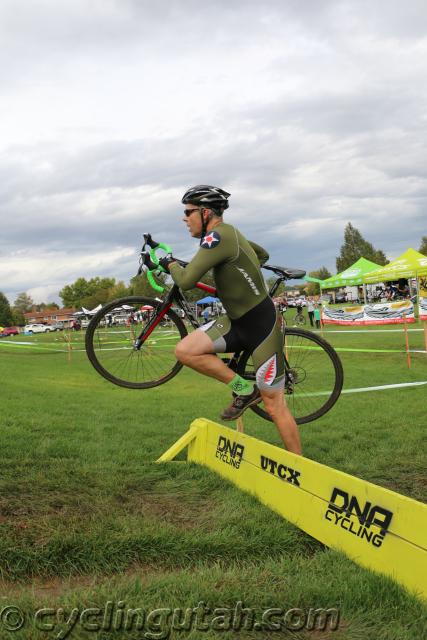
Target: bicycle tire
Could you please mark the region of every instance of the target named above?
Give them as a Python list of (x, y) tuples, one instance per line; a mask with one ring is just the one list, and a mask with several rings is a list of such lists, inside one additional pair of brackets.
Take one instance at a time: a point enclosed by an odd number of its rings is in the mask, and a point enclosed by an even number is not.
[[(106, 342), (110, 339), (106, 333), (114, 333), (114, 329), (106, 320), (106, 316), (118, 307), (127, 306), (137, 310), (146, 305), (151, 306), (155, 311), (163, 302), (141, 296), (129, 296), (112, 301), (104, 306), (91, 320), (86, 331), (85, 344), (87, 355), (91, 363), (98, 373), (110, 382), (118, 386), (133, 389), (143, 389), (155, 387), (167, 382), (175, 376), (184, 365), (171, 356), (171, 348), (166, 345), (171, 363), (170, 369), (168, 369), (157, 378), (149, 380), (143, 379), (128, 380), (124, 378), (124, 372), (128, 372), (128, 379), (132, 375), (141, 377), (144, 373), (144, 367), (151, 355), (148, 351), (148, 347), (152, 349), (157, 342), (150, 337), (147, 346), (143, 345), (140, 351), (133, 350), (133, 344), (135, 337), (135, 331), (140, 335), (146, 322), (136, 329), (134, 325), (129, 325), (129, 335), (124, 337), (118, 334), (127, 332), (122, 328), (116, 331), (116, 337), (126, 346), (112, 347), (115, 342)], [(164, 318), (171, 321), (176, 330), (174, 335), (181, 340), (189, 333), (184, 324), (174, 311), (169, 310)], [(128, 351), (127, 360), (124, 365), (117, 364), (120, 354), (108, 355), (115, 351)], [(162, 327), (158, 325), (153, 332), (161, 332)], [(99, 332), (106, 334), (105, 341)], [(132, 371), (130, 360), (134, 358)], [(161, 367), (161, 361), (157, 366), (157, 372)], [(115, 371), (109, 370), (115, 367)]]
[(294, 320), (294, 323), (300, 326), (306, 324), (306, 320), (305, 316), (301, 313), (297, 313), (294, 317), (293, 322)]
[[(297, 424), (304, 424), (317, 419), (329, 411), (337, 401), (341, 393), (344, 379), (344, 374), (341, 361), (337, 353), (329, 343), (318, 335), (303, 329), (286, 327), (284, 347), (287, 352), (290, 372), (297, 378), (293, 388), (297, 390), (290, 394), (289, 372), (284, 392), (287, 403), (296, 420)], [(303, 354), (312, 350), (316, 350), (321, 353), (326, 354), (328, 358), (325, 362), (329, 364), (333, 373), (333, 383), (330, 391), (320, 392), (308, 392), (305, 398), (326, 396), (326, 401), (314, 410), (306, 412), (298, 410), (294, 399), (299, 395), (303, 405), (304, 396), (297, 384), (302, 385), (307, 378), (307, 369), (303, 370), (304, 361), (302, 357), (298, 360), (298, 353), (290, 354), (293, 348), (292, 343), (293, 338), (301, 342), (299, 351)], [(237, 367), (237, 373), (247, 379), (255, 380), (255, 375), (249, 362), (251, 354), (246, 352), (241, 355)], [(251, 406), (252, 410), (264, 419), (272, 421), (271, 416), (263, 409), (262, 405)], [(319, 367), (316, 372), (320, 383), (320, 377), (323, 376), (323, 385), (328, 378)], [(319, 358), (314, 358), (314, 365), (319, 365)], [(313, 373), (310, 378), (310, 382), (315, 374)], [(298, 383), (298, 374), (301, 379)], [(301, 343), (306, 340), (306, 344)], [(293, 398), (293, 402), (288, 399)]]

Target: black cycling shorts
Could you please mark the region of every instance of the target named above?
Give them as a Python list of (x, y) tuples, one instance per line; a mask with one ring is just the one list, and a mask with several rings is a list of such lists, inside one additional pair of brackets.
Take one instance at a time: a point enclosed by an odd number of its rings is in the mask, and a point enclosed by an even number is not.
[(252, 360), (256, 375), (256, 380), (259, 390), (273, 390), (283, 388), (285, 379), (285, 372), (283, 348), (284, 339), (283, 334), (283, 318), (277, 311), (271, 298), (267, 296), (264, 300), (241, 317), (233, 321), (227, 316), (223, 316), (197, 329), (205, 332), (209, 336), (213, 343), (215, 353), (228, 353), (238, 351), (249, 351), (252, 355)]

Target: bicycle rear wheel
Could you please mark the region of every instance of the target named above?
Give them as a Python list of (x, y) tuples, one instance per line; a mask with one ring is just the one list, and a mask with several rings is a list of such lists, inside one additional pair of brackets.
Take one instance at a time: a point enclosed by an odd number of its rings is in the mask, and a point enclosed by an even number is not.
[[(284, 391), (287, 404), (297, 423), (302, 424), (312, 421), (320, 417), (330, 410), (337, 401), (342, 389), (344, 376), (341, 362), (337, 354), (331, 345), (321, 337), (303, 329), (286, 327), (284, 341), (284, 352), (288, 366), (286, 374), (286, 382)], [(244, 353), (239, 360), (237, 371), (244, 378), (255, 380), (255, 375), (250, 354)], [(250, 408), (265, 419), (272, 421), (262, 403)]]
[(183, 322), (172, 310), (168, 311), (139, 349), (134, 348), (137, 337), (143, 335), (162, 303), (156, 300), (138, 296), (130, 296), (107, 303), (93, 318), (87, 329), (85, 343), (87, 355), (94, 368), (105, 378), (118, 386), (135, 389), (151, 388), (167, 382), (179, 372), (183, 365), (177, 361), (174, 352), (175, 346), (188, 332)]
[(306, 321), (306, 319), (303, 313), (297, 313), (294, 318), (294, 323), (299, 326), (301, 326), (305, 325)]

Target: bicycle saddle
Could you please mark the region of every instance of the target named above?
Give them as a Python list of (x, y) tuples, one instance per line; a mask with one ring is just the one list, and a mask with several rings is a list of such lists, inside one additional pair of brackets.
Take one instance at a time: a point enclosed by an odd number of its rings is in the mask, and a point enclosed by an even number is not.
[(263, 268), (272, 271), (276, 274), (286, 279), (298, 279), (302, 278), (306, 275), (306, 271), (304, 270), (291, 268), (287, 268), (279, 266), (263, 264)]

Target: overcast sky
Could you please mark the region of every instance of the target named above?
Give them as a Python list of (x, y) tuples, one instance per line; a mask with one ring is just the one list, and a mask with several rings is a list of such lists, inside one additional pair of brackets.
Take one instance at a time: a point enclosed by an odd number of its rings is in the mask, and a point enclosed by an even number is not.
[(143, 232), (150, 231), (157, 240), (170, 243), (176, 256), (189, 259), (198, 247), (183, 225), (181, 195), (190, 186), (201, 182), (221, 186), (232, 194), (226, 219), (269, 250), (272, 262), (310, 270), (325, 265), (333, 272), (348, 220), (392, 260), (410, 246), (418, 250), (422, 235), (427, 235), (427, 5), (425, 0), (246, 0), (90, 0), (0, 0), (0, 288), (13, 303), (17, 293), (26, 290), (36, 302), (58, 299), (58, 290), (78, 277), (113, 276), (126, 282), (135, 272)]

